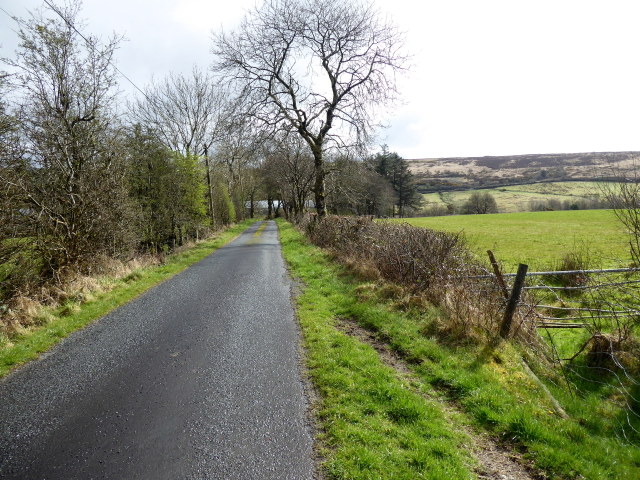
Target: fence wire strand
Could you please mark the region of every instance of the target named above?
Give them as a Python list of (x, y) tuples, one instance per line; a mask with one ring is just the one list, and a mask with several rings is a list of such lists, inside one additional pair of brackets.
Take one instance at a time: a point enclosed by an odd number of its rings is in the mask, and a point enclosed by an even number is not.
[[(616, 401), (624, 413), (624, 420), (616, 419), (620, 431), (619, 438), (628, 443), (638, 444), (640, 435), (640, 344), (637, 339), (640, 328), (640, 272), (636, 269), (610, 269), (606, 270), (582, 270), (558, 272), (535, 272), (527, 277), (535, 277), (535, 284), (524, 286), (525, 298), (521, 300), (520, 307), (536, 313), (532, 317), (550, 345), (554, 360), (580, 395), (587, 395), (595, 388), (610, 393), (606, 395)], [(573, 329), (574, 344), (567, 343), (565, 334), (553, 333), (557, 329)], [(505, 275), (507, 283), (513, 282), (512, 277)], [(560, 338), (562, 345), (557, 343)]]

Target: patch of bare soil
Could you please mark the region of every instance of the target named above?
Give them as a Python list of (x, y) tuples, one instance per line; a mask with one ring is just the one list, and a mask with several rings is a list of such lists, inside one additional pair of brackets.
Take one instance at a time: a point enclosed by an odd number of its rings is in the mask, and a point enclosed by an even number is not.
[[(448, 401), (435, 393), (429, 394), (414, 387), (414, 391), (429, 400), (436, 400), (442, 408), (446, 417), (464, 432), (469, 442), (467, 446), (480, 465), (475, 469), (479, 479), (488, 480), (540, 480), (547, 477), (534, 471), (530, 464), (519, 454), (502, 445), (495, 439), (485, 433), (477, 431), (470, 426), (462, 424), (459, 419), (462, 410), (454, 403)], [(336, 325), (341, 331), (361, 341), (370, 345), (377, 351), (382, 362), (396, 371), (399, 375), (415, 384), (420, 382), (400, 355), (392, 350), (387, 343), (380, 339), (377, 334), (362, 327), (350, 319), (339, 319)]]

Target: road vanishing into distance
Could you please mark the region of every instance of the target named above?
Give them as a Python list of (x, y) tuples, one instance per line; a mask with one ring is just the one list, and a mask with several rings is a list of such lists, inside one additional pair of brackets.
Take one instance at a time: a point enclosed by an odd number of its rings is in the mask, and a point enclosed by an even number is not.
[(299, 336), (290, 299), (290, 281), (284, 268), (275, 222), (268, 222), (263, 231), (255, 224), (233, 242), (178, 275), (64, 340), (56, 348), (0, 381), (0, 479), (44, 479), (311, 479), (314, 475), (311, 429), (300, 365)]

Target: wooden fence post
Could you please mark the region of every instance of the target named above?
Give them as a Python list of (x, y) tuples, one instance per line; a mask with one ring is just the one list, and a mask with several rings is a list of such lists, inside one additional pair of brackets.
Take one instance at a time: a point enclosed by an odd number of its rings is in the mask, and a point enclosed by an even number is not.
[(521, 292), (524, 285), (528, 268), (528, 265), (523, 264), (519, 264), (518, 270), (515, 279), (511, 295), (508, 301), (503, 319), (500, 329), (500, 337), (504, 339), (508, 337), (511, 327), (512, 322), (520, 297)]
[(497, 282), (505, 298), (505, 299), (509, 299), (509, 295), (507, 287), (502, 274), (500, 270), (499, 266), (492, 251), (487, 249), (487, 252), (495, 274)]

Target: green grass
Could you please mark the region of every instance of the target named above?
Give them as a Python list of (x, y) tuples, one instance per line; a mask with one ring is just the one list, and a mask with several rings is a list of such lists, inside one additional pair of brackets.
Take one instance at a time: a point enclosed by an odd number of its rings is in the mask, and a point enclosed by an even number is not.
[[(563, 387), (550, 387), (571, 418), (563, 419), (554, 414), (546, 396), (524, 371), (519, 350), (506, 342), (492, 348), (471, 344), (448, 345), (438, 335), (437, 322), (445, 321), (437, 309), (402, 311), (373, 284), (362, 285), (318, 249), (309, 245), (290, 225), (280, 223), (283, 251), (293, 275), (305, 282), (304, 291), (298, 299), (298, 312), (307, 350), (310, 374), (321, 398), (318, 414), (329, 478), (467, 478), (466, 460), (456, 435), (457, 424), (444, 425), (438, 406), (410, 394), (380, 362), (371, 348), (343, 334), (333, 326), (337, 318), (349, 318), (374, 331), (407, 360), (423, 385), (445, 395), (462, 410), (468, 421), (524, 451), (525, 457), (550, 478), (586, 478), (592, 480), (640, 478), (640, 449), (620, 441), (620, 422), (625, 411), (619, 404), (604, 399), (602, 392), (594, 391), (572, 396)], [(534, 364), (539, 376), (550, 372)], [(551, 378), (559, 383), (558, 375), (550, 374)]]
[(487, 192), (495, 197), (500, 213), (511, 213), (529, 210), (532, 203), (540, 203), (549, 200), (556, 200), (563, 202), (589, 199), (600, 193), (600, 182), (549, 182), (547, 183), (539, 183), (509, 186), (489, 189), (453, 191), (441, 193), (432, 193), (423, 195), (427, 207), (451, 203), (460, 208), (473, 192)]
[(603, 267), (626, 266), (631, 262), (626, 235), (621, 225), (611, 210), (585, 210), (579, 211), (526, 212), (521, 213), (476, 215), (461, 215), (442, 217), (429, 217), (392, 220), (404, 222), (417, 226), (464, 234), (471, 248), (483, 261), (487, 261), (486, 250), (491, 249), (499, 260), (506, 266), (508, 271), (515, 271), (519, 262), (528, 264), (531, 270), (544, 270), (559, 262), (566, 253), (576, 250), (587, 250), (595, 265)]
[(392, 370), (382, 364), (373, 348), (339, 331), (334, 325), (337, 319), (351, 316), (357, 304), (353, 291), (354, 285), (338, 279), (339, 269), (319, 250), (311, 247), (291, 225), (279, 222), (284, 256), (294, 276), (304, 282), (303, 293), (297, 298), (298, 314), (303, 333), (309, 371), (321, 399), (318, 414), (321, 424), (322, 455), (326, 458), (324, 465), (328, 477), (336, 479), (371, 479), (378, 478), (411, 479), (458, 479), (475, 478), (470, 470), (471, 460), (462, 447), (463, 437), (450, 427), (437, 404), (426, 400), (406, 386)]
[(0, 379), (14, 368), (38, 357), (65, 337), (118, 307), (130, 301), (154, 286), (166, 280), (207, 256), (217, 249), (230, 241), (256, 220), (243, 222), (228, 229), (209, 240), (200, 243), (189, 249), (168, 257), (166, 263), (160, 266), (138, 270), (124, 278), (115, 282), (114, 288), (106, 292), (96, 294), (92, 300), (80, 305), (69, 303), (44, 313), (48, 320), (43, 326), (35, 327), (0, 344)]
[[(531, 212), (511, 214), (476, 215), (406, 219), (393, 221), (406, 221), (417, 226), (453, 232), (462, 232), (481, 261), (487, 262), (486, 250), (490, 248), (504, 265), (506, 271), (515, 272), (518, 263), (527, 263), (530, 271), (557, 269), (563, 256), (572, 251), (585, 252), (592, 268), (628, 266), (631, 262), (626, 234), (611, 210), (586, 210), (581, 211)], [(553, 330), (551, 336), (562, 358), (570, 358), (588, 337), (588, 332), (580, 330)], [(562, 298), (565, 306), (600, 308), (597, 302), (602, 303), (606, 293), (602, 292), (594, 298), (585, 294)], [(536, 297), (539, 304), (557, 304), (556, 294), (538, 291)], [(625, 305), (632, 310), (636, 310), (637, 298), (616, 298), (617, 302)], [(602, 283), (627, 280), (622, 274), (616, 277), (608, 276)], [(548, 284), (555, 281), (543, 276), (539, 281)], [(560, 315), (556, 310), (547, 314), (553, 316)], [(621, 293), (611, 292), (616, 297)], [(611, 331), (613, 327), (604, 330)]]

